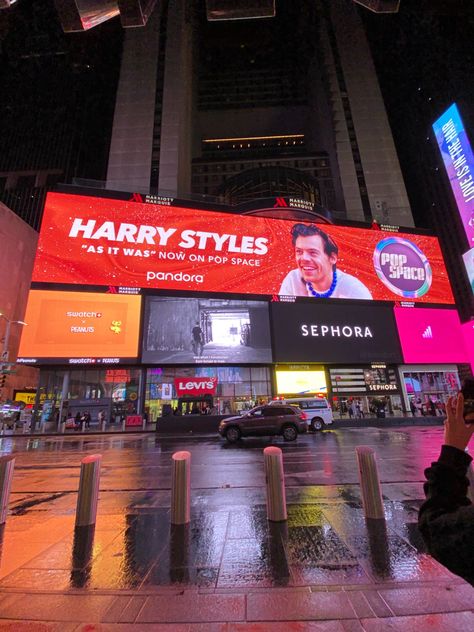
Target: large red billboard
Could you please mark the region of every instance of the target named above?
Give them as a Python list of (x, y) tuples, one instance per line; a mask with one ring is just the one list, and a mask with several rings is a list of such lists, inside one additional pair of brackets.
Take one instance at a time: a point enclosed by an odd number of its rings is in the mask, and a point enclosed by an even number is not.
[(436, 237), (332, 225), (321, 225), (161, 205), (55, 193), (49, 193), (46, 204), (32, 281), (65, 284), (108, 285), (160, 289), (227, 293), (388, 300), (407, 300), (425, 303), (453, 303), (453, 297), (438, 241)]

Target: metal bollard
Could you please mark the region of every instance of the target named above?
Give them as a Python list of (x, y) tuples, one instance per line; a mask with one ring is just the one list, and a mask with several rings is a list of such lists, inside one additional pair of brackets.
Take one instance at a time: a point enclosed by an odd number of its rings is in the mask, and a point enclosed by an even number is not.
[(2, 422), (0, 425), (0, 435), (4, 435), (5, 433), (5, 426)]
[(279, 447), (271, 446), (264, 449), (264, 464), (266, 483), (267, 511), (267, 517), (269, 521), (276, 522), (287, 521), (286, 497), (285, 490), (282, 452)]
[(16, 421), (13, 425), (12, 432), (14, 434), (15, 434), (17, 426)]
[(60, 433), (64, 434), (66, 430), (66, 422), (64, 421), (63, 420), (60, 424)]
[(85, 422), (84, 420), (81, 424), (81, 433), (84, 433), (85, 431)]
[(122, 432), (125, 432), (126, 428), (126, 421), (127, 420), (123, 419), (122, 424)]
[(81, 467), (79, 487), (76, 511), (76, 516), (75, 527), (94, 525), (96, 521), (100, 476), (100, 471), (102, 455), (98, 454), (85, 457), (81, 462)]
[(190, 475), (191, 453), (187, 451), (180, 451), (172, 454), (172, 469), (171, 500), (171, 524), (178, 525), (186, 524), (190, 522)]
[(25, 434), (29, 432), (29, 426), (27, 421), (26, 420), (23, 424), (23, 434)]
[(15, 457), (10, 455), (6, 456), (0, 457), (0, 525), (3, 525), (6, 521), (8, 509), (8, 502), (13, 476), (15, 461)]
[(367, 446), (358, 446), (356, 449), (358, 463), (359, 477), (364, 513), (366, 518), (377, 519), (385, 519), (384, 509), (374, 450)]
[(105, 432), (106, 428), (106, 421), (105, 418), (102, 422), (101, 429), (102, 432)]
[(45, 432), (46, 426), (44, 422), (42, 423), (41, 424), (41, 434), (44, 434)]
[(142, 422), (142, 430), (146, 430), (146, 419), (144, 418)]

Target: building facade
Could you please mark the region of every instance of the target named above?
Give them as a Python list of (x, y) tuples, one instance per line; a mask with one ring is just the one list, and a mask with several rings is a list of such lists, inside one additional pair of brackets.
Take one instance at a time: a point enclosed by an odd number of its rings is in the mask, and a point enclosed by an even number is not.
[(23, 331), (18, 362), (42, 370), (35, 403), (44, 421), (88, 410), (95, 425), (104, 417), (115, 423), (144, 414), (153, 422), (172, 413), (195, 413), (205, 406), (220, 414), (236, 413), (278, 396), (327, 397), (336, 415), (345, 416), (355, 401), (363, 416), (442, 415), (447, 397), (460, 389), (459, 365), (469, 361), (448, 277), (437, 238), (413, 229), (397, 229), (358, 222), (315, 223), (315, 217), (283, 219), (266, 215), (244, 215), (232, 207), (214, 209), (170, 198), (103, 192), (95, 197), (67, 192), (48, 195), (25, 319), (32, 324)]
[[(208, 22), (203, 4), (172, 0), (159, 6), (144, 28), (126, 32), (116, 103), (107, 177), (107, 189), (166, 195), (236, 203), (263, 193), (295, 195), (326, 206), (338, 219), (370, 221), (374, 218), (385, 223), (412, 227), (413, 221), (380, 89), (357, 8), (350, 0), (290, 3), (281, 3), (274, 18), (254, 21)], [(286, 171), (289, 167), (308, 177), (301, 182)], [(280, 171), (276, 183), (269, 166)], [(254, 184), (259, 170), (260, 187)]]

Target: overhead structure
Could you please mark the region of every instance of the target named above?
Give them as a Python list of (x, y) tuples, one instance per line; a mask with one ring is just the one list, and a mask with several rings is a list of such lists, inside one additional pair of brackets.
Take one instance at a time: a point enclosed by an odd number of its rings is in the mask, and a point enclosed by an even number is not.
[(399, 9), (400, 0), (353, 0), (357, 3), (376, 13), (397, 13)]
[(206, 0), (207, 17), (208, 21), (223, 21), (275, 17), (275, 0)]
[(156, 0), (54, 0), (64, 32), (75, 32), (88, 30), (110, 19), (119, 15), (123, 27), (140, 27), (145, 25), (156, 3)]
[[(153, 10), (157, 4), (157, 0), (54, 0), (62, 27), (65, 32), (78, 32), (88, 30), (118, 15), (124, 28), (145, 26)], [(207, 21), (220, 21), (243, 20), (274, 17), (276, 12), (275, 0), (198, 0), (206, 3)], [(400, 0), (352, 0), (375, 13), (395, 13), (399, 11)], [(0, 9), (7, 9), (15, 4), (18, 0), (0, 0)]]

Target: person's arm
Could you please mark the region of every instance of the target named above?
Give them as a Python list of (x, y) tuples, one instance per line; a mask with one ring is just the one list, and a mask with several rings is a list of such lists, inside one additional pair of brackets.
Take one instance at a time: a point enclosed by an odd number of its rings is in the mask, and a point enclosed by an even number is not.
[(474, 508), (467, 496), (469, 482), (466, 475), (472, 458), (464, 451), (474, 431), (474, 424), (466, 424), (463, 417), (464, 398), (460, 393), (455, 404), (453, 398), (448, 399), (445, 427), (445, 440), (438, 460), (425, 470), (426, 481), (424, 491), (427, 499), (420, 508), (418, 525), (430, 553), (450, 570), (473, 583), (474, 579)]

